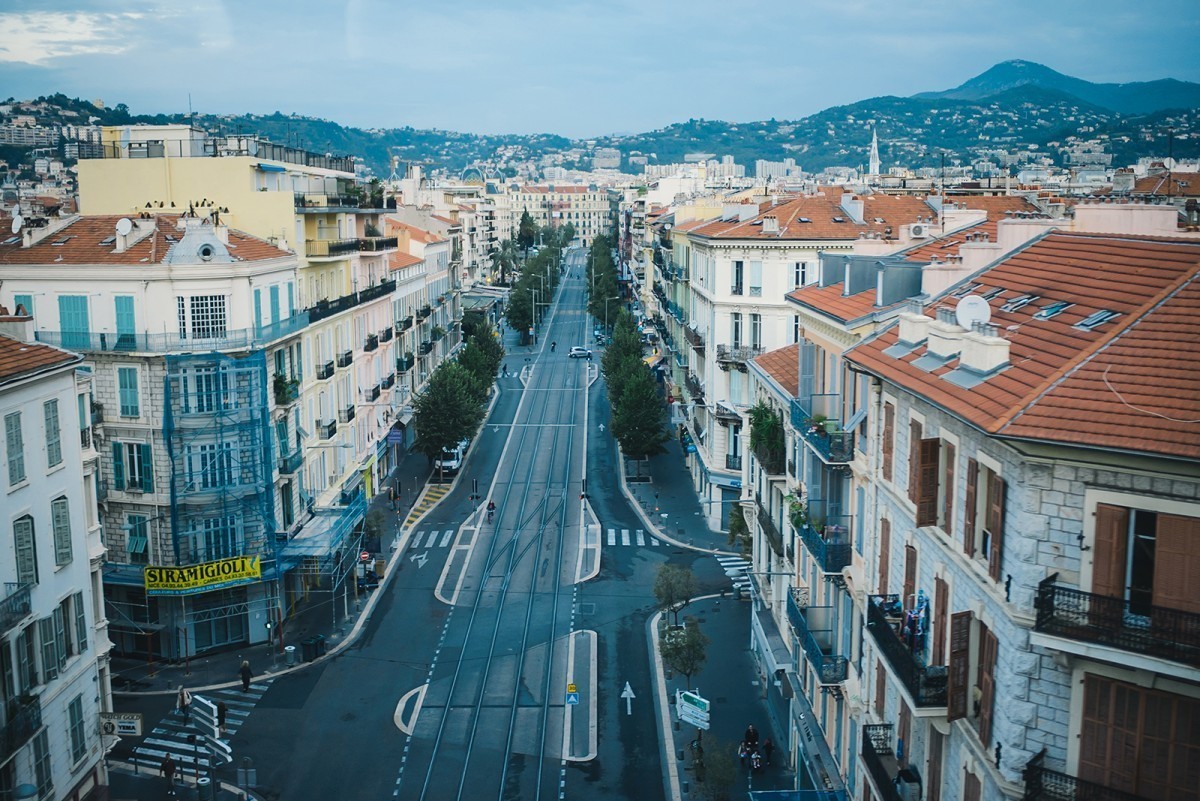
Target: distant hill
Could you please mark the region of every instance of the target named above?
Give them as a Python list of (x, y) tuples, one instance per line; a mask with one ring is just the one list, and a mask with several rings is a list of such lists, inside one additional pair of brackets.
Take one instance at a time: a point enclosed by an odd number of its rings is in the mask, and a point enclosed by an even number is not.
[(940, 92), (925, 92), (913, 96), (922, 99), (943, 98), (965, 100), (982, 100), (1016, 87), (1030, 86), (1062, 92), (1094, 105), (1125, 114), (1142, 114), (1173, 109), (1188, 109), (1200, 107), (1200, 84), (1168, 79), (1147, 82), (1115, 83), (1095, 83), (1065, 75), (1038, 63), (1021, 60), (1009, 60), (996, 65), (953, 89)]

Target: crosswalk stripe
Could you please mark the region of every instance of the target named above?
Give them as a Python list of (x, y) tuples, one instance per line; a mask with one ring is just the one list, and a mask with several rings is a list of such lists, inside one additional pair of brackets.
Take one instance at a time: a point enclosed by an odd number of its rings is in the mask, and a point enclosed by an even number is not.
[(644, 534), (642, 530), (636, 530), (636, 542), (637, 546), (641, 547), (645, 546)]
[(652, 537), (651, 536), (650, 541), (651, 546), (656, 547), (660, 546), (661, 544), (659, 540), (656, 538)]
[(628, 529), (622, 529), (621, 534), (621, 543), (624, 547), (630, 545), (630, 534)]
[(443, 536), (439, 546), (440, 547), (444, 548), (448, 546), (453, 536), (454, 532), (453, 530), (446, 530)]
[[(195, 774), (197, 762), (201, 771), (208, 771), (210, 758), (203, 744), (198, 750), (187, 741), (187, 736), (198, 733), (194, 725), (184, 725), (183, 716), (176, 710), (172, 710), (160, 721), (134, 750), (130, 762), (154, 769), (158, 768), (166, 754), (170, 753), (176, 761), (178, 771), (182, 773)], [(251, 711), (269, 688), (273, 680), (252, 683), (248, 692), (241, 692), (240, 688), (229, 690), (220, 690), (204, 693), (204, 697), (213, 702), (223, 701), (226, 706), (226, 740), (236, 734), (248, 717)]]
[(615, 546), (616, 542), (616, 533), (614, 529), (610, 528), (607, 531), (607, 544), (610, 546)]

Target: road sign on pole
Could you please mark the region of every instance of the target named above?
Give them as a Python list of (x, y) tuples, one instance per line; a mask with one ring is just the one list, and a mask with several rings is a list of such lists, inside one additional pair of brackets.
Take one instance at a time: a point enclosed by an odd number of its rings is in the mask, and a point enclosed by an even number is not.
[(683, 722), (694, 725), (703, 730), (708, 730), (710, 725), (710, 702), (695, 693), (684, 691), (676, 691), (676, 710), (678, 719)]
[(214, 702), (197, 694), (193, 694), (190, 712), (195, 721), (196, 729), (206, 737), (218, 738), (220, 734), (217, 719), (217, 709)]

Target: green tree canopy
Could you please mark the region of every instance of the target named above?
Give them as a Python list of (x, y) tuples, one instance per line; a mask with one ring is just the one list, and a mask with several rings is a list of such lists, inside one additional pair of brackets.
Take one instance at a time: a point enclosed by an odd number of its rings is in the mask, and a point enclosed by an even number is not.
[(665, 452), (664, 445), (669, 437), (666, 431), (666, 409), (648, 365), (639, 361), (627, 373), (616, 402), (612, 420), (612, 431), (626, 456), (639, 460)]
[(414, 445), (415, 449), (432, 459), (439, 457), (444, 448), (452, 447), (462, 440), (474, 436), (485, 414), (482, 399), (486, 397), (486, 388), (481, 388), (479, 379), (458, 362), (448, 361), (439, 366), (432, 374), (424, 391), (417, 395), (414, 404), (414, 418), (418, 434)]
[(527, 209), (522, 214), (519, 224), (517, 235), (517, 243), (520, 248), (527, 252), (535, 244), (538, 232), (537, 227)]
[(672, 613), (674, 623), (678, 626), (678, 613), (689, 604), (698, 592), (697, 580), (691, 570), (673, 564), (665, 563), (659, 567), (655, 577), (654, 590), (655, 598), (664, 609)]
[(682, 628), (668, 628), (659, 639), (660, 653), (665, 664), (683, 675), (690, 686), (692, 675), (699, 671), (706, 660), (706, 647), (710, 640), (703, 634), (695, 623), (690, 623)]

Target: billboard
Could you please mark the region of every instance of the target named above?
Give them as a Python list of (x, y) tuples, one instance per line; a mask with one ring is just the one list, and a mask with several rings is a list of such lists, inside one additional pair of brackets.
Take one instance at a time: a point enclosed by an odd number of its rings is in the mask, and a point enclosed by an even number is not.
[(144, 571), (144, 584), (147, 595), (176, 596), (205, 592), (235, 585), (257, 581), (261, 578), (260, 556), (242, 556), (183, 567), (147, 566)]

